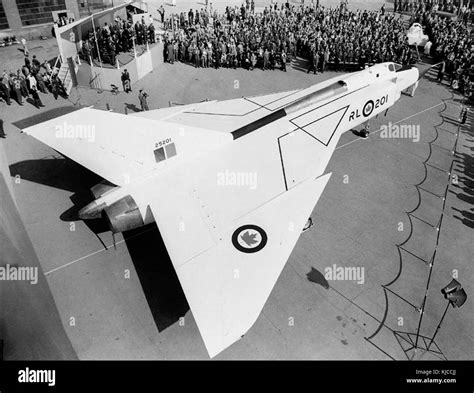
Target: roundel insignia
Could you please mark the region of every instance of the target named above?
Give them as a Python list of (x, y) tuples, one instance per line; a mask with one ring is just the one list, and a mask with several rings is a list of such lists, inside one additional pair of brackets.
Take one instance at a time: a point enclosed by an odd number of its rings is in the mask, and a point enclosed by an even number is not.
[(374, 108), (374, 102), (371, 100), (369, 100), (364, 106), (362, 112), (364, 117), (365, 117), (369, 116), (372, 112)]
[(246, 253), (253, 253), (257, 252), (261, 250), (265, 247), (268, 238), (266, 233), (263, 229), (258, 226), (254, 225), (245, 225), (236, 229), (233, 233), (232, 238), (232, 242), (235, 248), (240, 251)]

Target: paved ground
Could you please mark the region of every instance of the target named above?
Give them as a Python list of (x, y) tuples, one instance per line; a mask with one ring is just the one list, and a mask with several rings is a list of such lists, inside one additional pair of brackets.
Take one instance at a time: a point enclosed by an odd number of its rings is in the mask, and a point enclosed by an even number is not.
[[(454, 269), (469, 296), (474, 293), (474, 267), (470, 262), (474, 254), (473, 165), (474, 136), (471, 123), (458, 131), (459, 97), (432, 81), (433, 75), (421, 82), (414, 98), (404, 96), (386, 116), (373, 121), (371, 138), (363, 140), (349, 132), (343, 136), (327, 170), (334, 174), (313, 214), (314, 227), (302, 235), (258, 320), (244, 338), (219, 355), (217, 359), (400, 359), (407, 358), (393, 331), (416, 333), (420, 314), (416, 309), (422, 304), (430, 271), (429, 263), (437, 246), (420, 334), (432, 336), (446, 303), (439, 290), (451, 281)], [(8, 138), (0, 141), (6, 149), (13, 174), (19, 180), (15, 185), (19, 209), (45, 272), (68, 335), (80, 359), (207, 359), (207, 354), (170, 262), (153, 257), (163, 245), (156, 241), (158, 234), (156, 227), (150, 226), (116, 238), (116, 249), (112, 246), (111, 234), (99, 223), (70, 222), (68, 217), (75, 206), (89, 199), (88, 188), (99, 181), (95, 176), (75, 163), (63, 159), (58, 153), (15, 129), (10, 123), (39, 111), (29, 104), (22, 107), (0, 103)], [(83, 89), (74, 90), (68, 101), (42, 96), (47, 108), (74, 103), (93, 105), (97, 108), (134, 111), (138, 103), (136, 92), (143, 86), (150, 92), (150, 108), (167, 107), (169, 102), (190, 103), (207, 99), (222, 99), (288, 90), (307, 86), (334, 75), (330, 73), (316, 76), (305, 74), (297, 64), (287, 73), (237, 70), (198, 70), (183, 64), (166, 64), (133, 86), (134, 93), (114, 95)], [(473, 323), (473, 303), (469, 299), (461, 309), (450, 309), (435, 342), (448, 359), (472, 359), (474, 354)], [(333, 265), (365, 267), (365, 282), (331, 281), (327, 290), (320, 272)], [(383, 138), (379, 127), (390, 122), (405, 125), (420, 126), (421, 138), (418, 143), (409, 139)], [(448, 182), (454, 148), (455, 152), (452, 174), (457, 176), (457, 184)], [(435, 358), (441, 355), (419, 351), (414, 358)], [(399, 338), (403, 344), (411, 339), (409, 335), (400, 332)], [(443, 215), (443, 197), (448, 185)], [(442, 214), (442, 226), (436, 229)]]

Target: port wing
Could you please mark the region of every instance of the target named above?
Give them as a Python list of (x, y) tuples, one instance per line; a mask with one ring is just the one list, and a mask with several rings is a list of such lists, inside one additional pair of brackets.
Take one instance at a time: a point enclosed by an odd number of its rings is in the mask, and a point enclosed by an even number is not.
[(157, 120), (153, 120), (87, 108), (74, 108), (60, 111), (56, 109), (14, 123), (18, 128), (99, 175), (113, 184), (123, 185), (148, 172), (164, 168), (179, 159), (190, 159), (231, 141), (232, 136), (192, 126), (174, 124)]

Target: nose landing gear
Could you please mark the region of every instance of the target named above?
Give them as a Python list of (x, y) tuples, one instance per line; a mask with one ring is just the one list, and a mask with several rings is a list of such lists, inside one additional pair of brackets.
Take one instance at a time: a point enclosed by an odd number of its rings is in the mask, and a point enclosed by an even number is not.
[(368, 120), (365, 124), (364, 128), (360, 133), (361, 137), (365, 138), (365, 139), (369, 137), (370, 131), (370, 123)]

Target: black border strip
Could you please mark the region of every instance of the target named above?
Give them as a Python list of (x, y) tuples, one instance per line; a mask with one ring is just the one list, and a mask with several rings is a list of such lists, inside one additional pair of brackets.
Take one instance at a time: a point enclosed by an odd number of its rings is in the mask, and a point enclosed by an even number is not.
[(11, 123), (16, 127), (23, 130), (41, 123), (63, 116), (79, 110), (85, 108), (84, 106), (67, 106), (63, 107), (55, 108), (49, 110), (18, 121)]
[[(21, 361), (11, 362), (0, 362), (0, 389), (4, 392), (46, 392), (50, 393), (63, 392), (113, 393), (126, 392), (204, 392), (208, 393), (241, 392), (318, 392), (325, 393), (338, 392), (352, 393), (447, 392), (472, 393), (474, 386), (472, 375), (473, 361), (415, 361), (411, 362), (377, 361), (237, 361), (114, 361), (25, 362)], [(55, 370), (55, 386), (50, 386), (46, 383), (18, 383), (19, 370), (25, 370), (26, 366), (31, 370)], [(452, 383), (427, 383), (422, 381), (429, 378), (454, 379)], [(433, 370), (438, 372), (433, 376)], [(421, 380), (416, 383), (413, 379)]]

